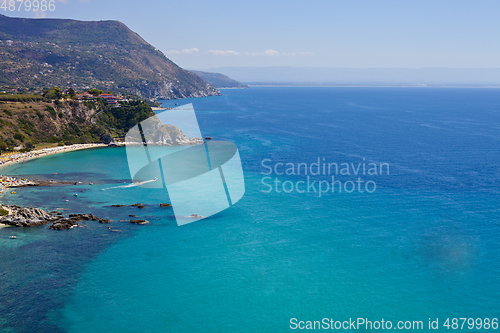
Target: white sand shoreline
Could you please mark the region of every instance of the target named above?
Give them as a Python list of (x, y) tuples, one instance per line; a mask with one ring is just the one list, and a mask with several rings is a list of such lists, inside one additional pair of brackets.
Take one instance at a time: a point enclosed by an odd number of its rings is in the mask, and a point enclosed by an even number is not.
[(67, 146), (59, 146), (51, 148), (45, 148), (28, 152), (18, 153), (8, 155), (4, 162), (4, 155), (0, 156), (0, 169), (6, 166), (21, 162), (27, 161), (33, 159), (54, 154), (68, 152), (85, 149), (103, 147), (109, 146), (105, 144), (98, 144), (93, 143), (89, 144), (78, 144)]
[[(18, 153), (12, 153), (5, 155), (0, 156), (0, 173), (2, 168), (7, 166), (26, 161), (50, 155), (86, 149), (94, 148), (107, 147), (107, 144), (97, 144), (94, 143), (90, 144), (77, 144), (69, 146), (59, 146), (51, 148), (46, 148), (32, 151), (28, 152)], [(0, 194), (7, 188), (18, 185), (27, 184), (26, 180), (20, 179), (13, 177), (3, 176), (0, 174)]]

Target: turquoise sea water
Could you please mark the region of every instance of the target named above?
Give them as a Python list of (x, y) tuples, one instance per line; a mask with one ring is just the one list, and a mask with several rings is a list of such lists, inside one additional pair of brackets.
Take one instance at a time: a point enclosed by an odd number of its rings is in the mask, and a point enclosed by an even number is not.
[[(78, 185), (44, 188), (22, 188), (16, 195), (4, 194), (2, 202), (24, 204), (49, 209), (67, 209), (113, 219), (111, 225), (87, 221), (82, 228), (56, 232), (45, 227), (30, 229), (0, 228), (0, 328), (7, 332), (278, 332), (290, 331), (290, 319), (309, 320), (363, 318), (393, 321), (422, 320), (426, 329), (430, 318), (440, 318), (440, 331), (446, 318), (499, 318), (500, 253), (499, 240), (500, 90), (484, 89), (346, 88), (254, 88), (247, 90), (223, 90), (224, 96), (180, 101), (164, 101), (164, 106), (193, 102), (203, 136), (237, 143), (245, 172), (246, 194), (236, 205), (205, 220), (178, 227), (170, 209), (157, 205), (169, 200), (148, 189), (100, 190), (130, 182), (124, 148), (105, 148), (55, 155), (2, 169), (1, 174), (32, 175), (38, 178), (82, 181)], [(263, 176), (289, 185), (308, 180), (305, 175), (263, 175), (269, 171), (261, 163), (273, 166), (277, 163), (315, 163), (319, 159), (328, 163), (388, 163), (391, 172), (360, 177), (377, 183), (375, 193), (350, 193), (284, 192), (281, 185), (269, 192)], [(150, 221), (150, 225), (133, 225), (128, 222), (130, 213)], [(147, 208), (111, 208), (111, 204), (130, 204), (144, 202)], [(356, 182), (358, 175), (335, 175), (335, 180)], [(311, 181), (331, 181), (331, 175), (311, 175)]]

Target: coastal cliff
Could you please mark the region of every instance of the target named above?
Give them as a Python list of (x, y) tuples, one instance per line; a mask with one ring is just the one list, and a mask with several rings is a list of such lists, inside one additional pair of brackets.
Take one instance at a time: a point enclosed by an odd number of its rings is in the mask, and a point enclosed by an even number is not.
[(203, 140), (200, 138), (187, 138), (185, 134), (177, 127), (172, 125), (164, 125), (158, 127), (151, 133), (145, 137), (147, 144), (158, 144), (171, 146), (172, 145), (194, 145), (203, 143)]
[[(171, 146), (178, 145), (195, 145), (202, 144), (203, 140), (200, 138), (193, 138), (195, 137), (188, 138), (182, 130), (171, 124), (163, 124), (158, 117), (152, 117), (147, 120), (147, 125), (143, 124), (142, 130), (144, 135), (144, 139), (147, 144)], [(129, 132), (124, 140), (128, 144), (142, 144), (143, 140), (140, 131), (137, 129)]]
[(149, 105), (143, 101), (133, 101), (121, 103), (120, 107), (107, 107), (100, 101), (92, 101), (56, 100), (52, 101), (20, 102), (0, 101), (0, 149), (13, 151), (14, 147), (22, 147), (28, 149), (32, 149), (34, 145), (45, 143), (53, 143), (66, 144), (99, 143), (103, 141), (103, 135), (111, 135), (116, 138), (122, 136), (132, 127), (141, 121), (154, 115), (153, 111)]

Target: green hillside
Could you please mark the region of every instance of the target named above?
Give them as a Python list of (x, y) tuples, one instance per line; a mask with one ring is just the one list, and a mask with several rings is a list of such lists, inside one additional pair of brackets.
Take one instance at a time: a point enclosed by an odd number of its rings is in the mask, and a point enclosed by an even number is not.
[[(102, 141), (104, 135), (110, 135), (116, 138), (123, 138), (127, 131), (136, 124), (156, 114), (147, 103), (139, 100), (127, 102), (121, 102), (121, 107), (107, 107), (103, 99), (80, 102), (69, 99), (63, 100), (37, 99), (41, 96), (33, 95), (6, 95), (0, 94), (0, 150), (11, 150), (15, 147), (20, 147), (24, 149), (31, 149), (34, 145), (47, 143), (62, 144), (91, 143), (98, 143)], [(99, 116), (92, 118), (100, 111)]]
[(218, 90), (193, 73), (182, 69), (122, 23), (117, 21), (81, 21), (61, 19), (35, 19), (13, 18), (0, 14), (0, 90), (39, 91), (44, 87), (58, 86), (63, 89), (71, 87), (76, 90), (86, 90), (90, 88), (96, 88), (115, 93), (134, 94), (144, 98), (169, 99), (220, 95)]

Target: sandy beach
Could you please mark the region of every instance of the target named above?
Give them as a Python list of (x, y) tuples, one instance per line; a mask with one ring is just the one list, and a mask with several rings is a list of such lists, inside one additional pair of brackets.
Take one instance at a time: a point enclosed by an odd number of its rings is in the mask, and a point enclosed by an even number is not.
[[(49, 155), (68, 152), (85, 149), (101, 147), (108, 147), (104, 144), (97, 144), (94, 143), (90, 144), (77, 144), (69, 146), (64, 146), (35, 150), (28, 152), (14, 152), (2, 154), (0, 157), (0, 169), (6, 166)], [(0, 193), (9, 187), (21, 186), (30, 184), (30, 180), (7, 176), (0, 175)]]

